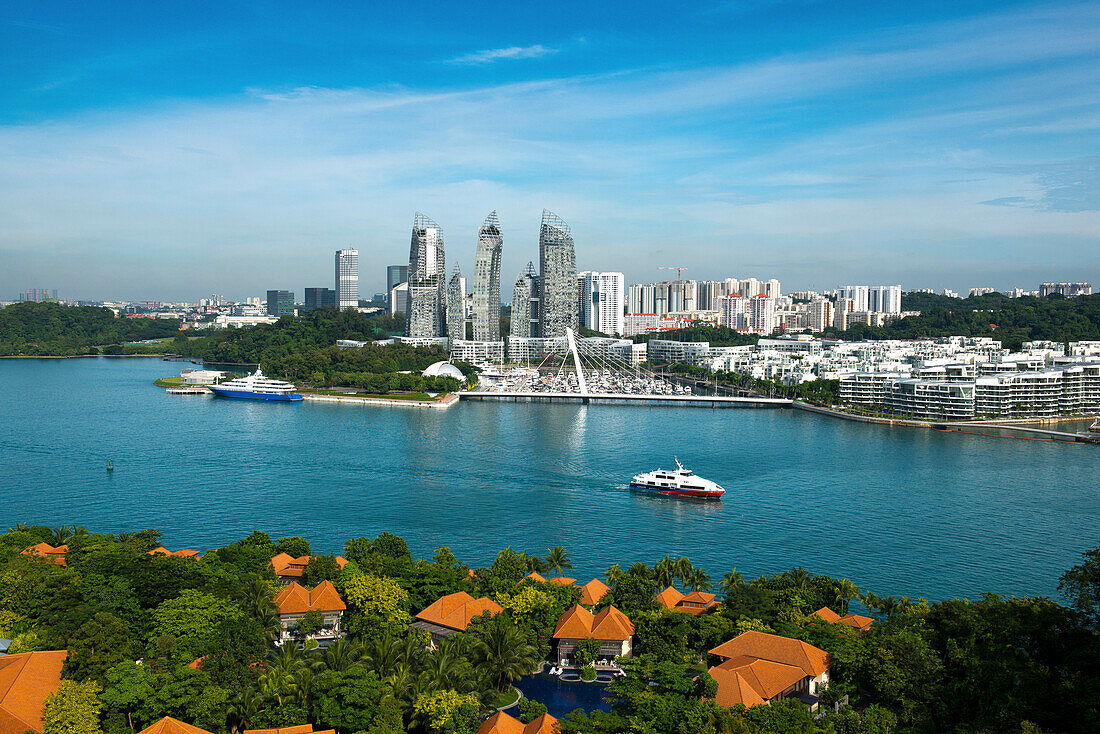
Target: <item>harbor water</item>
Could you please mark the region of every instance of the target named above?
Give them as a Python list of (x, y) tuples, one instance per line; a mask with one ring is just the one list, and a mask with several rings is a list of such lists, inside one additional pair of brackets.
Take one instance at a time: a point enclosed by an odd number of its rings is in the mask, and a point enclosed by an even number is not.
[[(274, 537), (302, 535), (320, 552), (339, 551), (345, 539), (388, 531), (405, 537), (415, 555), (426, 556), (445, 544), (470, 566), (488, 564), (503, 546), (540, 553), (555, 545), (566, 546), (580, 580), (601, 576), (608, 566), (685, 555), (717, 579), (735, 567), (748, 578), (797, 566), (849, 579), (879, 594), (929, 598), (976, 597), (982, 593), (1057, 596), (1057, 577), (1100, 541), (1100, 447), (1003, 439), (841, 421), (794, 410), (463, 402), (448, 410), (315, 403), (293, 404), (167, 395), (151, 381), (178, 372), (181, 364), (152, 359), (0, 360), (7, 397), (0, 412), (0, 524), (79, 524), (104, 533), (157, 527), (169, 549), (218, 547), (260, 528)], [(728, 490), (721, 502), (691, 502), (632, 492), (627, 485), (632, 474), (673, 465), (674, 458)]]

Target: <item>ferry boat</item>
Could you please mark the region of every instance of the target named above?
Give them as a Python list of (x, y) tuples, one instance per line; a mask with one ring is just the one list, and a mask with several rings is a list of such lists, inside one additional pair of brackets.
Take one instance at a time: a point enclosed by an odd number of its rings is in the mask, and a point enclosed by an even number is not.
[(677, 458), (675, 458), (677, 469), (673, 471), (660, 469), (634, 476), (630, 484), (630, 488), (670, 496), (709, 499), (719, 499), (726, 491), (716, 483), (694, 475), (692, 471), (683, 467)]
[(301, 395), (294, 392), (295, 386), (291, 383), (266, 377), (258, 367), (256, 372), (246, 377), (234, 379), (220, 384), (207, 386), (209, 390), (219, 397), (246, 399), (290, 401), (299, 401), (303, 399)]

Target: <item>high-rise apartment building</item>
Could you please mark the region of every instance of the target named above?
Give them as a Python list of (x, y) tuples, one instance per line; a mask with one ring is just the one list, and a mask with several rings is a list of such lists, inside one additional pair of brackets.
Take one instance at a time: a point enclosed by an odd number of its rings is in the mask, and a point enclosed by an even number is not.
[(408, 311), (406, 315), (406, 335), (410, 337), (427, 338), (444, 336), (444, 294), (445, 260), (443, 231), (434, 221), (417, 211), (414, 218), (410, 248)]
[(850, 311), (864, 312), (868, 311), (869, 294), (870, 290), (869, 286), (851, 285), (841, 287), (837, 289), (837, 300), (848, 299), (852, 301), (853, 307)]
[(44, 289), (30, 288), (18, 294), (18, 302), (35, 302), (58, 301), (57, 289)]
[(580, 316), (582, 325), (587, 328), (610, 335), (622, 335), (624, 331), (624, 300), (625, 278), (622, 272), (600, 272), (586, 271), (578, 274), (578, 287), (582, 294), (581, 299), (583, 306)]
[(835, 305), (834, 312), (834, 325), (838, 330), (843, 331), (847, 330), (851, 314), (857, 310), (853, 299), (847, 298), (838, 298)]
[(533, 263), (529, 261), (524, 273), (519, 276), (514, 286), (511, 313), (510, 336), (518, 338), (531, 338), (537, 336), (539, 317), (539, 280), (535, 272)]
[(465, 288), (465, 279), (461, 274), (460, 266), (455, 263), (452, 276), (448, 284), (446, 295), (446, 317), (447, 335), (452, 339), (465, 340), (465, 330), (466, 319), (464, 306)]
[(305, 289), (304, 306), (304, 310), (310, 310), (326, 306), (336, 306), (336, 292), (332, 289), (320, 287)]
[(738, 294), (732, 294), (718, 298), (719, 321), (720, 325), (732, 329), (743, 330), (747, 328), (746, 299)]
[(388, 293), (388, 300), (389, 314), (392, 316), (397, 313), (408, 314), (408, 303), (409, 287), (407, 282), (403, 282), (394, 286)]
[(359, 294), (358, 279), (358, 251), (354, 249), (342, 249), (335, 252), (335, 280), (336, 304), (338, 309), (358, 308)]
[(1039, 290), (1039, 296), (1044, 297), (1054, 294), (1058, 294), (1067, 297), (1073, 297), (1081, 295), (1091, 295), (1092, 291), (1092, 287), (1090, 283), (1084, 282), (1078, 283), (1041, 283)]
[(753, 331), (767, 335), (772, 333), (775, 329), (775, 321), (776, 303), (775, 299), (764, 294), (760, 294), (747, 299), (747, 314), (748, 328)]
[(833, 310), (833, 302), (823, 298), (818, 298), (813, 300), (809, 303), (807, 308), (809, 321), (809, 327), (812, 333), (818, 334), (824, 332), (826, 328), (831, 327), (834, 322)]
[(475, 267), (473, 287), (473, 340), (481, 342), (492, 341), (500, 341), (500, 270), (503, 240), (499, 217), (494, 209), (479, 228), (477, 247), (475, 257)]
[(874, 313), (901, 314), (901, 288), (899, 284), (893, 286), (875, 286), (869, 288), (867, 310)]
[(286, 315), (294, 315), (294, 294), (292, 291), (280, 290), (267, 290), (266, 315), (280, 317)]
[(576, 266), (574, 244), (570, 228), (561, 218), (548, 210), (544, 210), (540, 230), (540, 300), (541, 312), (539, 337), (550, 338), (565, 336), (567, 328), (576, 328), (578, 324), (576, 282)]

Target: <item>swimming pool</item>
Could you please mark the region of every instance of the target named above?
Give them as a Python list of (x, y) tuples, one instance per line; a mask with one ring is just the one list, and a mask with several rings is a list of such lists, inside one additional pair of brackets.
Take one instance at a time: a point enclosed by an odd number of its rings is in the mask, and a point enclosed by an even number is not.
[(552, 716), (560, 718), (579, 708), (589, 712), (596, 710), (610, 711), (610, 705), (604, 699), (604, 683), (567, 683), (545, 673), (521, 678), (516, 684), (526, 697), (545, 705)]

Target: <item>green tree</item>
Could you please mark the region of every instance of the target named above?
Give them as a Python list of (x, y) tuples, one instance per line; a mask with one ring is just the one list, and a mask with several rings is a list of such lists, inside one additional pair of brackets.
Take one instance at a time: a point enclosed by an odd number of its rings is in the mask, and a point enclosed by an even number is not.
[(547, 565), (549, 570), (555, 573), (556, 576), (562, 576), (564, 571), (573, 568), (569, 558), (568, 552), (561, 546), (556, 546), (549, 549), (546, 558)]
[(358, 732), (367, 730), (374, 724), (384, 692), (383, 684), (374, 672), (361, 667), (352, 667), (345, 671), (325, 671), (317, 674), (314, 684), (314, 705), (318, 720), (323, 726), (335, 728), (342, 732)]
[(125, 660), (133, 658), (132, 650), (134, 641), (130, 627), (112, 614), (100, 612), (80, 627), (69, 642), (69, 652), (64, 665), (64, 674), (78, 681), (92, 679), (102, 683), (107, 670)]
[(377, 637), (389, 632), (395, 635), (401, 635), (413, 619), (407, 610), (408, 594), (395, 580), (364, 574), (360, 574), (347, 581), (345, 587), (345, 598), (354, 613), (348, 623), (349, 629), (356, 634), (368, 637)]
[(509, 620), (502, 615), (497, 615), (478, 637), (472, 652), (472, 659), (475, 667), (485, 673), (498, 691), (505, 691), (513, 681), (532, 672), (536, 664), (536, 650), (523, 636), (517, 627)]
[(70, 680), (63, 680), (58, 688), (46, 698), (43, 710), (43, 734), (102, 734), (99, 722), (99, 713), (102, 706), (97, 696), (100, 691), (99, 685), (92, 681), (79, 682)]
[(163, 602), (153, 612), (152, 640), (165, 636), (174, 637), (176, 653), (190, 661), (211, 651), (211, 634), (221, 621), (241, 616), (240, 608), (234, 603), (194, 589), (186, 589), (177, 597)]
[(304, 538), (297, 536), (280, 538), (276, 541), (274, 549), (276, 553), (282, 552), (294, 557), (309, 556), (311, 553), (310, 543)]
[(590, 637), (588, 637), (578, 641), (574, 657), (582, 666), (586, 666), (594, 661), (599, 655), (601, 647), (599, 641)]
[(1060, 579), (1058, 589), (1061, 594), (1070, 601), (1071, 607), (1094, 626), (1100, 626), (1100, 546), (1084, 552), (1082, 562), (1064, 573)]
[(336, 583), (340, 577), (340, 569), (335, 556), (331, 555), (312, 556), (302, 575), (302, 585), (311, 588), (326, 580)]

